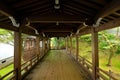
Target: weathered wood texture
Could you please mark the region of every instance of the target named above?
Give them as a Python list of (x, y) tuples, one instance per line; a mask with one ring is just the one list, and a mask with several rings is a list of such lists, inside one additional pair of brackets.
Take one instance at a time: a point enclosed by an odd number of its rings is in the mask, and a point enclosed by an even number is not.
[(65, 51), (63, 50), (52, 50), (54, 51), (49, 51), (51, 52), (47, 54), (43, 60), (39, 63), (38, 64), (30, 73), (24, 80), (86, 80), (84, 76), (79, 68), (80, 68), (76, 62), (75, 62), (71, 59), (70, 55), (65, 54)]
[(21, 33), (19, 32), (14, 32), (14, 67), (15, 73), (13, 73), (17, 76), (15, 76), (15, 80), (21, 80), (21, 53), (22, 49), (20, 48), (22, 48), (21, 37)]
[(76, 36), (76, 60), (78, 61), (79, 49), (79, 38), (77, 34)]
[(91, 28), (92, 36), (92, 57), (93, 71), (93, 80), (97, 80), (98, 79), (97, 72), (98, 72), (97, 68), (99, 67), (99, 63), (98, 50), (98, 32), (95, 31), (95, 28)]
[(72, 54), (72, 37), (70, 37), (70, 54)]

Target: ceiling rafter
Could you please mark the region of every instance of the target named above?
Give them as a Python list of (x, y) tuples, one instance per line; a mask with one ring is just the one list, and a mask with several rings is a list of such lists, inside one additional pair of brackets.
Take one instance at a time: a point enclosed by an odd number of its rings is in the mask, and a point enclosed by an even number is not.
[(28, 12), (28, 16), (27, 14), (28, 18), (30, 16), (42, 15), (48, 13), (49, 13), (49, 9), (47, 9), (49, 8), (45, 9), (33, 12), (30, 14)]
[(112, 1), (108, 4), (99, 12), (97, 14), (95, 18), (95, 22), (98, 18), (102, 18), (107, 16), (111, 14), (120, 9), (120, 0), (114, 0)]
[(20, 2), (14, 4), (13, 6), (19, 8), (19, 7), (28, 5), (32, 3), (33, 5), (34, 2), (38, 2), (38, 0), (24, 0)]
[(33, 4), (34, 3), (29, 4), (29, 5), (18, 8), (20, 12), (21, 11), (26, 10), (28, 9), (31, 9), (36, 6), (42, 6), (46, 4), (50, 3), (50, 1), (46, 2), (46, 0), (42, 0), (44, 1), (39, 1)]
[(45, 9), (49, 8), (50, 5), (48, 4), (49, 5), (44, 5), (40, 7), (39, 6), (28, 10), (24, 11), (25, 15), (27, 13), (33, 13), (39, 11), (41, 11)]
[(84, 5), (85, 8), (85, 6), (90, 8), (93, 9), (97, 10), (101, 8), (102, 7), (98, 5), (94, 3), (94, 4), (89, 1), (88, 0), (87, 4), (85, 0), (74, 0), (75, 2), (79, 4)]
[(1, 13), (6, 16), (13, 16), (15, 19), (16, 15), (16, 14), (10, 6), (7, 6), (4, 2), (0, 2), (0, 13)]
[(79, 13), (83, 13), (89, 15), (89, 16), (93, 15), (93, 14), (89, 12), (89, 13), (86, 11), (82, 9), (79, 9), (75, 7), (68, 5), (64, 5), (63, 3), (63, 5), (72, 10), (78, 11)]

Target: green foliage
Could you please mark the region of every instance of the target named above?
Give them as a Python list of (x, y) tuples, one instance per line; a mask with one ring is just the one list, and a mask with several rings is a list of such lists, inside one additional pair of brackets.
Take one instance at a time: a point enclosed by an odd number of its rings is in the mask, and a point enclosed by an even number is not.
[(6, 43), (12, 45), (13, 45), (14, 41), (13, 39), (14, 35), (14, 33), (13, 32), (8, 30), (0, 29), (0, 43)]
[[(99, 33), (99, 38), (98, 36), (99, 40), (99, 48), (102, 50), (107, 50), (113, 48), (114, 48), (115, 51), (116, 49), (117, 48), (116, 54), (117, 53), (120, 51), (119, 47), (120, 48), (119, 46), (120, 42), (116, 37), (114, 34), (111, 34), (104, 31), (100, 32)], [(107, 41), (104, 39), (106, 36), (107, 40)], [(104, 36), (105, 36), (105, 37), (104, 38)], [(108, 41), (109, 41), (109, 42), (108, 43)]]
[(116, 51), (116, 54), (120, 54), (120, 45), (118, 45), (118, 47)]
[(55, 38), (51, 38), (51, 43), (53, 47), (58, 48), (56, 47), (65, 48), (65, 42), (64, 38), (60, 37), (60, 38), (53, 37)]
[(89, 43), (91, 43), (91, 35), (89, 34), (87, 35), (81, 36), (80, 39)]

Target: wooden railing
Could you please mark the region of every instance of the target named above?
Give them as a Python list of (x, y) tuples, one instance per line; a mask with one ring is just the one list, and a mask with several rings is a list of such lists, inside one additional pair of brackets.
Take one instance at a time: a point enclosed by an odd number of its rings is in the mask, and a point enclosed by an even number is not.
[(0, 80), (4, 80), (2, 79), (9, 80), (13, 80), (15, 77), (14, 71), (16, 70), (13, 70), (9, 72), (0, 78)]
[[(42, 53), (41, 51), (41, 55), (33, 57), (33, 58), (25, 62), (21, 65), (21, 76), (23, 76), (36, 64), (44, 55), (43, 51)], [(15, 80), (15, 76), (17, 75), (14, 74), (15, 70), (13, 70), (9, 72), (8, 73), (1, 77), (0, 76), (0, 80)], [(46, 53), (48, 50), (45, 52)]]
[[(22, 76), (30, 70), (38, 61), (37, 58), (38, 60), (37, 56), (25, 62), (21, 65), (21, 74)], [(15, 76), (14, 71), (16, 70), (13, 70), (9, 72), (0, 78), (0, 80), (5, 80), (3, 79), (8, 80), (14, 80)]]
[(21, 74), (24, 75), (26, 73), (36, 64), (38, 60), (37, 61), (37, 56), (36, 56), (31, 59), (27, 61), (21, 65)]
[(100, 80), (119, 80), (117, 79), (114, 77), (113, 77), (111, 73), (113, 73), (109, 70), (110, 71), (104, 71), (104, 70), (100, 68), (96, 68), (98, 69), (97, 75), (98, 75)]
[(92, 63), (86, 59), (80, 56), (78, 57), (78, 61), (86, 70), (87, 71), (91, 74), (89, 75), (92, 75)]
[[(97, 72), (98, 70), (97, 75), (99, 76), (99, 80), (119, 80), (117, 79), (114, 77), (113, 77), (111, 73), (113, 72), (109, 71), (106, 71), (100, 68), (96, 68), (98, 69)], [(93, 67), (91, 62), (80, 56), (79, 55), (78, 61), (83, 67), (84, 65), (84, 69), (86, 69), (90, 74), (92, 77), (92, 69)]]

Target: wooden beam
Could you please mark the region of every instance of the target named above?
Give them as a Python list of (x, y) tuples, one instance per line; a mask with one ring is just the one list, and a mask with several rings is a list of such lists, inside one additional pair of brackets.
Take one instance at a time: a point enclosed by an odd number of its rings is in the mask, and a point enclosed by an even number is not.
[(21, 55), (22, 47), (21, 36), (21, 32), (14, 32), (14, 67), (15, 73), (14, 71), (15, 76), (15, 80), (21, 80)]
[(97, 68), (99, 67), (99, 62), (98, 49), (98, 32), (96, 32), (94, 27), (91, 27), (92, 37), (92, 44), (91, 42), (92, 46), (92, 58), (93, 70), (92, 68), (93, 72), (92, 70), (93, 74), (93, 80), (98, 80), (98, 74), (97, 76), (98, 70)]
[(107, 17), (105, 16), (111, 15), (109, 14), (116, 12), (114, 11), (120, 10), (120, 0), (113, 0), (108, 4), (99, 12), (98, 13), (95, 18), (95, 21), (100, 18)]
[(49, 32), (44, 34), (47, 36), (50, 37), (65, 37), (71, 34), (69, 33), (71, 32)]
[(64, 15), (66, 16), (40, 16), (32, 17), (28, 17), (29, 21), (32, 23), (57, 23), (55, 22), (64, 23), (81, 23), (85, 22), (86, 19), (79, 16), (70, 16)]
[(95, 31), (99, 32), (100, 31), (113, 28), (120, 26), (120, 18), (118, 18), (116, 19), (102, 25), (95, 28)]
[(0, 28), (1, 28), (13, 31), (18, 31), (18, 28), (14, 26), (8, 24), (4, 24), (0, 23)]
[(3, 1), (0, 1), (0, 13), (1, 13), (6, 16), (14, 16), (12, 17), (16, 18), (16, 15), (12, 8), (4, 3)]
[[(116, 19), (111, 21), (100, 26), (96, 27), (95, 26), (95, 31), (99, 32), (100, 31), (109, 29), (114, 28), (120, 26), (120, 18), (118, 18)], [(79, 33), (79, 35), (83, 35), (91, 33), (91, 27), (86, 28), (85, 30), (81, 30)]]
[(120, 13), (114, 12), (115, 15), (120, 16)]
[(89, 27), (85, 29), (80, 31), (78, 35), (84, 35), (92, 33), (91, 32), (91, 27)]
[(84, 26), (82, 23), (77, 29), (76, 34), (80, 34), (78, 33), (83, 29), (87, 27), (88, 26)]
[(74, 29), (68, 28), (62, 28), (64, 29), (59, 28), (57, 29), (45, 29), (40, 31), (45, 32), (72, 32), (73, 30)]

